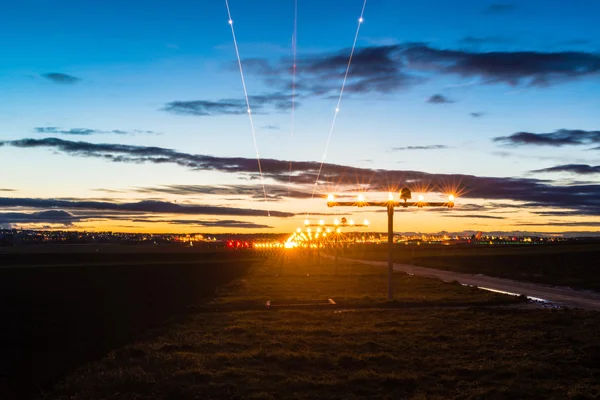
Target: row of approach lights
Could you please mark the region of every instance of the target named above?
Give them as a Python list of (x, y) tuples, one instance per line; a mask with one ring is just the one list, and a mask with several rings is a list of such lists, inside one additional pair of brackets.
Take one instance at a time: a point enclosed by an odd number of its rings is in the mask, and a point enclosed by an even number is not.
[[(383, 206), (388, 205), (401, 206), (405, 207), (412, 206), (422, 207), (433, 204), (425, 201), (424, 195), (418, 195), (418, 202), (407, 202), (412, 198), (412, 194), (408, 188), (403, 188), (400, 192), (400, 201), (395, 201), (392, 191), (388, 193), (388, 202), (367, 202), (363, 194), (359, 194), (353, 204), (354, 206), (361, 207), (375, 205), (379, 205)], [(442, 205), (452, 209), (454, 206), (455, 195), (449, 194), (447, 202), (439, 203), (434, 203), (437, 205)], [(338, 205), (333, 194), (329, 194), (327, 198), (328, 201), (327, 206), (332, 207)]]
[(353, 219), (347, 220), (345, 217), (340, 220), (334, 218), (333, 224), (326, 224), (325, 220), (320, 219), (318, 224), (311, 224), (307, 218), (304, 222), (305, 227), (337, 227), (341, 226), (344, 227), (348, 226), (357, 227), (369, 227), (369, 222), (366, 218), (362, 224), (356, 223)]

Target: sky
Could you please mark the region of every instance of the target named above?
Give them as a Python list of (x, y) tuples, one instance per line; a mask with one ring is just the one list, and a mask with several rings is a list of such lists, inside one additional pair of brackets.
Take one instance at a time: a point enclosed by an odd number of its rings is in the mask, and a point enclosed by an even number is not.
[[(404, 186), (432, 201), (439, 201), (451, 193), (457, 195), (455, 209), (404, 209), (396, 213), (396, 230), (414, 232), (465, 231), (598, 232), (600, 227), (600, 51), (600, 3), (596, 0), (499, 2), (426, 0), (414, 3), (391, 0), (229, 0), (232, 26), (225, 1), (101, 1), (22, 0), (3, 7), (0, 23), (0, 227), (140, 232), (291, 232), (305, 221), (346, 217), (372, 222), (369, 230), (385, 231), (386, 215), (376, 208), (327, 208), (325, 197), (330, 192), (347, 199), (362, 193), (368, 200), (383, 201)], [(254, 130), (251, 126), (231, 26), (236, 36)], [(352, 48), (353, 54), (341, 99), (340, 93)], [(256, 156), (261, 159), (262, 179)]]

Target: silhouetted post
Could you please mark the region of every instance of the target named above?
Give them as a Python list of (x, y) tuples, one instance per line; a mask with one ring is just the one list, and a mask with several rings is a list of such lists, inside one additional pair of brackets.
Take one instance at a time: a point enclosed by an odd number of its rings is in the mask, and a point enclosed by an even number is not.
[(357, 196), (357, 200), (352, 202), (338, 202), (333, 195), (329, 195), (327, 203), (328, 207), (336, 207), (340, 206), (349, 207), (386, 207), (388, 216), (388, 299), (393, 299), (393, 288), (392, 284), (393, 272), (393, 225), (394, 207), (401, 207), (405, 208), (410, 207), (443, 207), (454, 208), (454, 196), (450, 194), (448, 202), (425, 202), (423, 196), (419, 196), (419, 201), (415, 202), (408, 202), (407, 200), (411, 199), (411, 191), (407, 188), (402, 188), (400, 192), (400, 197), (401, 201), (394, 200), (392, 192), (389, 193), (388, 201), (384, 202), (369, 202), (361, 195)]
[(394, 209), (394, 205), (390, 202), (387, 207), (388, 223), (388, 300), (393, 299), (393, 240), (394, 234), (393, 227)]

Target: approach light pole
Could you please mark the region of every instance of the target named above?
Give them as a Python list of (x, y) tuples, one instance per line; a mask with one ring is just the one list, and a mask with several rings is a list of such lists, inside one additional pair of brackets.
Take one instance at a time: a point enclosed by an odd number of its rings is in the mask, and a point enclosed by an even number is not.
[(400, 192), (400, 201), (395, 200), (392, 192), (389, 193), (388, 201), (384, 202), (370, 202), (366, 201), (363, 195), (358, 195), (356, 201), (350, 202), (336, 202), (334, 197), (331, 193), (328, 197), (327, 207), (335, 207), (339, 206), (352, 207), (386, 207), (388, 218), (388, 300), (393, 299), (393, 240), (394, 236), (393, 221), (395, 207), (420, 207), (443, 207), (454, 208), (454, 196), (449, 194), (447, 202), (425, 202), (423, 195), (419, 195), (417, 202), (410, 202), (412, 195), (410, 189), (406, 188), (402, 188)]

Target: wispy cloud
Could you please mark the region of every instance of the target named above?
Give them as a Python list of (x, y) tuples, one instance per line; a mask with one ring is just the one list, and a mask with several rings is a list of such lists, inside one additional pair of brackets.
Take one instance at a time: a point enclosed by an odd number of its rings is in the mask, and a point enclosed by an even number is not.
[(280, 126), (278, 125), (264, 125), (259, 128), (266, 130), (280, 130)]
[(568, 164), (564, 165), (560, 165), (552, 167), (530, 171), (536, 173), (549, 173), (564, 172), (568, 173), (585, 175), (596, 174), (600, 174), (600, 165), (594, 166), (583, 164)]
[(56, 127), (35, 127), (33, 131), (37, 133), (50, 134), (57, 134), (70, 135), (87, 136), (97, 134), (115, 134), (119, 135), (136, 134), (159, 134), (159, 132), (148, 130), (135, 130), (129, 131), (113, 129), (115, 130), (105, 130), (86, 128), (78, 128), (64, 129)]
[[(248, 113), (248, 108), (245, 99), (222, 99), (214, 101), (208, 100), (173, 101), (166, 104), (163, 110), (174, 114), (196, 116), (235, 115), (239, 115)], [(249, 101), (252, 113), (264, 113), (276, 111), (281, 112), (292, 109), (292, 95), (278, 92), (260, 95), (249, 96)], [(298, 107), (300, 104), (296, 101), (294, 106)]]
[(412, 146), (398, 147), (392, 148), (392, 151), (396, 151), (415, 150), (431, 150), (446, 149), (450, 148), (449, 146), (445, 145), (428, 145), (424, 146)]
[(475, 118), (479, 118), (485, 115), (485, 113), (483, 112), (471, 112), (470, 115)]
[(600, 143), (600, 131), (592, 131), (569, 129), (562, 129), (549, 133), (541, 133), (519, 132), (513, 134), (509, 136), (497, 137), (492, 140), (502, 144), (515, 146), (522, 145), (554, 146), (558, 147), (570, 145), (586, 145)]
[(81, 81), (81, 79), (74, 76), (62, 73), (52, 72), (51, 73), (47, 73), (41, 74), (42, 77), (54, 83), (61, 84), (74, 84), (80, 81)]

